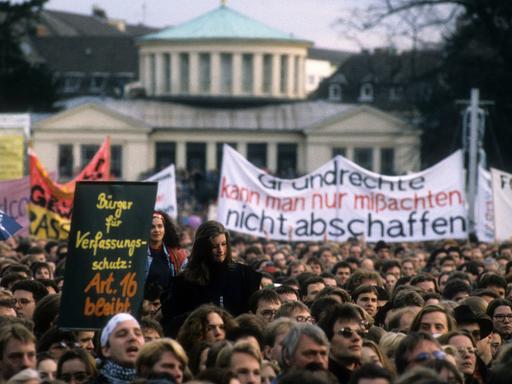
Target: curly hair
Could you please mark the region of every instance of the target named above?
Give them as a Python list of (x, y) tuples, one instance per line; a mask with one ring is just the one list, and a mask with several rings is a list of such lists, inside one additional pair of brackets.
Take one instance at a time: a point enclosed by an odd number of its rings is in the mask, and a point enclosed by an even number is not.
[(164, 233), (163, 242), (167, 247), (172, 248), (180, 247), (180, 237), (177, 228), (170, 217), (167, 213), (161, 210), (157, 210), (152, 213), (162, 217), (163, 219)]
[(211, 313), (216, 313), (223, 319), (226, 334), (230, 333), (236, 326), (236, 322), (230, 313), (223, 309), (214, 305), (208, 304), (200, 306), (189, 315), (180, 329), (176, 339), (183, 347), (189, 356), (194, 352), (194, 347), (201, 342), (206, 340), (208, 321), (208, 315)]

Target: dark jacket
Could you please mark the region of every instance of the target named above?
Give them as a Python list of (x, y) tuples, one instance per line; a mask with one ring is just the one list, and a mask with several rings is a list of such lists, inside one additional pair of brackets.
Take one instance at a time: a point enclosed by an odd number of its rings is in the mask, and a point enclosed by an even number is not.
[(231, 313), (235, 317), (248, 311), (248, 301), (250, 296), (259, 289), (262, 275), (246, 265), (235, 263), (215, 265), (210, 271), (210, 281), (205, 286), (186, 280), (182, 274), (175, 277), (173, 281), (170, 296), (163, 304), (162, 309), (163, 318), (162, 323), (167, 337), (175, 337), (178, 329), (184, 321), (187, 315), (201, 305), (210, 303), (223, 308)]

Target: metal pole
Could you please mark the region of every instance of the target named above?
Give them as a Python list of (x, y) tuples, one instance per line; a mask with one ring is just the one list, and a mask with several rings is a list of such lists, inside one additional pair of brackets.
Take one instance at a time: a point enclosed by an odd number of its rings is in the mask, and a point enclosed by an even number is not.
[(477, 184), (477, 174), (479, 130), (478, 114), (479, 104), (479, 89), (471, 89), (470, 118), (469, 150), (469, 167), (468, 171), (469, 173), (468, 188), (469, 210), (469, 228), (470, 232), (474, 232), (475, 226), (475, 203)]

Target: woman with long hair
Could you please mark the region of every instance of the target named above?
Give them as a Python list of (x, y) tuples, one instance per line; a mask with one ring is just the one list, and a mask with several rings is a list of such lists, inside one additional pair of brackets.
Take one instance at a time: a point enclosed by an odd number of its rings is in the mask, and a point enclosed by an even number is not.
[(246, 265), (234, 262), (231, 252), (230, 237), (228, 232), (221, 223), (214, 221), (207, 221), (198, 227), (187, 266), (174, 280), (169, 298), (162, 307), (164, 317), (163, 322), (168, 336), (174, 337), (177, 327), (183, 322), (187, 314), (203, 304), (211, 303), (230, 312), (234, 317), (248, 311), (248, 301), (253, 292), (259, 289), (261, 278), (261, 274)]

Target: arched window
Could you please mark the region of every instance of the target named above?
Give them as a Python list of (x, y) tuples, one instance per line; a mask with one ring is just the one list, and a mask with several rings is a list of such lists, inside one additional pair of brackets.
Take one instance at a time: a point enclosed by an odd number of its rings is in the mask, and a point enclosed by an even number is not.
[(337, 84), (330, 84), (329, 87), (329, 91), (328, 100), (333, 101), (341, 101), (342, 99), (342, 92), (341, 85)]
[(372, 102), (374, 98), (374, 89), (372, 84), (370, 83), (366, 83), (362, 85), (360, 92), (360, 96), (359, 101), (364, 102)]

